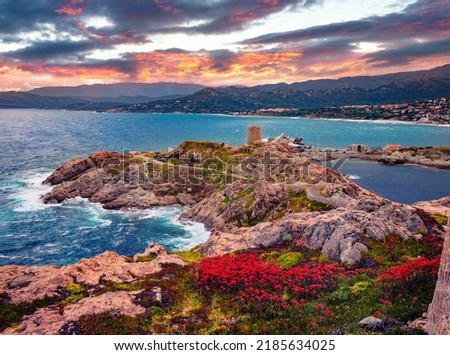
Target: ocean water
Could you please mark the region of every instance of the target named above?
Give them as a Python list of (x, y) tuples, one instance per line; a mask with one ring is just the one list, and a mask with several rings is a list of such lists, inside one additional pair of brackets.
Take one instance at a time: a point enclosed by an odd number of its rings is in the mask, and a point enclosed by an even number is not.
[(444, 170), (432, 168), (410, 165), (387, 166), (376, 162), (357, 160), (347, 160), (338, 170), (347, 176), (356, 183), (365, 188), (376, 192), (382, 196), (394, 201), (404, 203), (411, 204), (415, 202), (440, 198), (446, 196), (450, 196), (450, 170)]
[[(89, 112), (34, 110), (0, 110), (0, 265), (11, 264), (37, 265), (48, 264), (64, 265), (106, 250), (114, 250), (124, 255), (130, 255), (143, 250), (148, 242), (159, 242), (170, 250), (188, 248), (205, 241), (210, 235), (201, 224), (180, 220), (181, 208), (175, 207), (150, 209), (143, 211), (106, 211), (100, 206), (79, 198), (56, 205), (43, 205), (39, 198), (50, 188), (40, 184), (54, 169), (68, 159), (85, 155), (98, 150), (141, 150), (164, 151), (170, 146), (175, 146), (184, 140), (209, 140), (238, 145), (245, 141), (247, 126), (256, 124), (262, 126), (263, 136), (274, 136), (283, 133), (304, 138), (309, 145), (325, 147), (343, 147), (351, 143), (364, 143), (374, 147), (392, 143), (421, 146), (450, 145), (450, 127), (414, 125), (373, 122), (353, 122), (333, 120), (257, 117), (234, 117), (214, 115), (154, 114), (112, 114)], [(360, 184), (393, 200), (407, 203), (450, 195), (450, 172), (412, 166), (390, 167), (370, 162), (348, 161), (339, 169)]]

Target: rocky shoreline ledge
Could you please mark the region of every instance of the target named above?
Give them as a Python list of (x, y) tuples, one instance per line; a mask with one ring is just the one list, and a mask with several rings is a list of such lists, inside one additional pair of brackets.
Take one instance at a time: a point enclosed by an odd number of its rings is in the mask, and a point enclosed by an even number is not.
[[(313, 266), (348, 274), (347, 291), (360, 296), (372, 288), (385, 293), (381, 280), (388, 280), (383, 273), (412, 258), (426, 258), (422, 264), (434, 275), (450, 206), (450, 198), (408, 206), (390, 201), (362, 188), (341, 174), (297, 153), (286, 145), (257, 144), (249, 146), (235, 147), (209, 142), (185, 142), (168, 154), (133, 152), (122, 154), (111, 152), (98, 152), (84, 158), (72, 159), (61, 166), (44, 181), (54, 188), (42, 198), (45, 203), (57, 203), (79, 196), (101, 204), (108, 209), (148, 208), (178, 204), (188, 207), (183, 217), (204, 223), (212, 234), (208, 241), (195, 250), (178, 255), (168, 253), (159, 245), (149, 245), (145, 252), (128, 258), (109, 251), (61, 268), (53, 266), (29, 267), (11, 265), (0, 268), (0, 304), (5, 307), (6, 316), (0, 311), (0, 325), (6, 334), (67, 334), (97, 332), (89, 327), (91, 317), (103, 325), (111, 319), (129, 321), (140, 329), (141, 316), (161, 321), (159, 312), (165, 312), (165, 301), (169, 310), (173, 298), (182, 303), (169, 318), (170, 332), (195, 333), (204, 316), (210, 322), (216, 311), (211, 307), (211, 287), (201, 275), (210, 271), (201, 267), (203, 260), (217, 260), (218, 265), (225, 256), (228, 264), (246, 257), (258, 267), (267, 268), (282, 276), (304, 266), (303, 274)], [(230, 329), (247, 329), (232, 317), (224, 316), (219, 324)], [(366, 331), (399, 326), (399, 322), (384, 317), (377, 326)], [(144, 328), (152, 332), (169, 332), (152, 323)], [(333, 308), (337, 299), (347, 302), (332, 293), (328, 301)], [(422, 302), (427, 305), (431, 302), (428, 288)], [(207, 303), (193, 307), (192, 297)], [(201, 307), (212, 308), (208, 316), (200, 312)], [(271, 296), (271, 302), (280, 302), (282, 296)], [(390, 300), (382, 301), (388, 315)], [(352, 327), (348, 325), (337, 332), (345, 333)], [(188, 311), (188, 320), (178, 319)], [(379, 304), (378, 296), (372, 295), (374, 303)], [(361, 276), (373, 272), (372, 279)], [(281, 266), (277, 269), (270, 269), (273, 263)], [(296, 303), (306, 302), (303, 295)], [(425, 287), (422, 281), (413, 287)], [(244, 275), (238, 277), (238, 283), (245, 279)], [(369, 303), (361, 297), (362, 306)], [(315, 327), (311, 332), (324, 331)], [(99, 321), (97, 315), (107, 316)], [(345, 280), (336, 274), (336, 280)], [(192, 277), (197, 280), (193, 287)]]
[(317, 249), (334, 260), (354, 264), (359, 262), (361, 252), (365, 251), (364, 240), (381, 240), (387, 235), (395, 233), (407, 238), (418, 238), (425, 233), (442, 233), (442, 226), (420, 209), (386, 200), (373, 192), (364, 189), (334, 170), (325, 168), (310, 159), (299, 154), (287, 145), (258, 144), (252, 146), (232, 147), (212, 142), (185, 142), (162, 158), (154, 153), (131, 152), (124, 156), (114, 152), (96, 152), (88, 157), (70, 160), (57, 169), (45, 182), (55, 187), (43, 197), (44, 203), (56, 203), (79, 196), (100, 204), (107, 209), (145, 208), (177, 204), (189, 207), (182, 217), (203, 223), (213, 234), (200, 250), (206, 255), (218, 255), (246, 248), (279, 243), (288, 238), (299, 240), (311, 249)]
[[(143, 253), (138, 253), (130, 260), (110, 250), (89, 259), (83, 259), (76, 263), (59, 268), (54, 266), (29, 267), (12, 265), (0, 268), (0, 294), (7, 295), (8, 302), (32, 304), (40, 300), (46, 300), (49, 306), (40, 307), (32, 314), (24, 317), (17, 327), (6, 329), (3, 334), (58, 334), (67, 325), (85, 315), (109, 312), (124, 316), (136, 316), (145, 312), (145, 308), (135, 303), (137, 292), (122, 290), (116, 286), (134, 282), (146, 276), (162, 274), (166, 265), (183, 267), (187, 264), (178, 256), (167, 254), (164, 248), (156, 244), (150, 244)], [(162, 291), (155, 288), (150, 296), (160, 300)]]
[(450, 147), (399, 147), (392, 149), (370, 149), (366, 152), (357, 152), (348, 150), (324, 150), (319, 152), (315, 150), (306, 153), (311, 158), (323, 161), (341, 159), (358, 159), (370, 161), (375, 161), (387, 165), (396, 165), (409, 164), (440, 169), (450, 170)]

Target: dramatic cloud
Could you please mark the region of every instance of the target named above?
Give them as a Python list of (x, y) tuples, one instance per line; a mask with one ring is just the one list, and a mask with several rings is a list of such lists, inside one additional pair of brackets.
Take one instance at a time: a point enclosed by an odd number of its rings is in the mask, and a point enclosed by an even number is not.
[[(321, 16), (320, 10), (329, 7), (339, 9), (343, 0), (155, 0), (151, 1), (121, 0), (0, 0), (0, 77), (3, 89), (25, 88), (43, 85), (74, 85), (78, 83), (136, 81), (149, 82), (164, 81), (194, 82), (213, 85), (232, 84), (253, 84), (284, 81), (290, 82), (321, 78), (420, 69), (449, 62), (450, 44), (450, 0), (419, 0), (396, 12), (386, 13), (386, 5), (400, 6), (392, 0), (381, 0), (373, 6), (382, 12), (371, 12), (363, 18), (353, 16), (347, 21), (334, 23), (333, 15), (321, 26), (305, 26), (301, 16)], [(271, 33), (267, 33), (266, 28), (272, 28)], [(279, 19), (290, 19), (285, 23)], [(284, 28), (285, 32), (274, 32)]]
[(364, 58), (367, 58), (369, 63), (375, 63), (376, 66), (397, 65), (408, 63), (417, 58), (423, 58), (432, 57), (438, 55), (444, 55), (450, 62), (450, 38), (444, 38), (446, 39), (424, 42), (417, 42), (409, 45), (394, 49), (385, 50), (365, 55)]
[(266, 80), (281, 79), (286, 76), (296, 75), (297, 69), (293, 61), (302, 54), (295, 52), (240, 52), (236, 53), (225, 51), (208, 52), (204, 51), (196, 52), (189, 52), (176, 49), (137, 54), (130, 59), (135, 62), (138, 69), (136, 76), (139, 81), (150, 81), (156, 77), (166, 80), (189, 81), (217, 83), (236, 83), (246, 76), (254, 80)]
[[(374, 67), (387, 67), (395, 65), (406, 64), (431, 56), (440, 55), (447, 58), (450, 51), (449, 41), (450, 33), (450, 20), (448, 16), (450, 12), (450, 1), (446, 0), (431, 1), (425, 0), (414, 3), (400, 13), (393, 13), (383, 16), (375, 16), (359, 20), (340, 23), (335, 23), (298, 30), (276, 33), (272, 33), (241, 41), (250, 48), (260, 48), (266, 45), (278, 45), (281, 50), (295, 48), (299, 50), (306, 48), (305, 55), (310, 48), (315, 48), (318, 53), (323, 49), (329, 48), (328, 55), (332, 57), (341, 56), (346, 53), (357, 51), (360, 45), (360, 53), (365, 51), (364, 45), (371, 45), (375, 52), (365, 55), (361, 55), (361, 59), (367, 59), (369, 64), (374, 63)], [(310, 61), (319, 59), (314, 53), (310, 52), (311, 56)], [(335, 49), (329, 47), (330, 43), (338, 44)]]
[(96, 48), (96, 45), (88, 41), (71, 42), (61, 41), (46, 41), (42, 42), (38, 42), (19, 50), (9, 53), (10, 57), (24, 61), (45, 60), (49, 58), (62, 57), (66, 60), (75, 58), (82, 59), (84, 53)]

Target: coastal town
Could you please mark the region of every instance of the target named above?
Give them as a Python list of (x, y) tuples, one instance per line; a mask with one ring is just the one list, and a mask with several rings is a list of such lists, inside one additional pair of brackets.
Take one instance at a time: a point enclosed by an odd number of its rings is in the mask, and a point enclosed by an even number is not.
[(385, 120), (390, 120), (412, 122), (427, 124), (450, 124), (450, 97), (443, 97), (441, 98), (411, 102), (374, 105), (345, 105), (337, 107), (330, 107), (318, 109), (306, 109), (302, 110), (282, 108), (259, 109), (256, 114), (263, 115), (285, 116), (292, 115), (303, 115), (307, 117), (339, 118), (346, 119)]
[(407, 121), (411, 121), (421, 123), (440, 123), (444, 124), (450, 122), (450, 99), (444, 97), (442, 98), (422, 101), (418, 101), (411, 103), (385, 104), (383, 105), (359, 105), (341, 106), (340, 108), (346, 117), (359, 117), (373, 119), (387, 119)]

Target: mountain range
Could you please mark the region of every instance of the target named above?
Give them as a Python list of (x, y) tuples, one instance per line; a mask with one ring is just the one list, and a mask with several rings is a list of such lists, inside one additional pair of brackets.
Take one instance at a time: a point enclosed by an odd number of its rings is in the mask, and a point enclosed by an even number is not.
[(21, 92), (13, 91), (0, 93), (0, 108), (68, 108), (72, 105), (75, 105), (81, 109), (91, 107), (109, 107), (121, 104), (129, 104), (149, 102), (154, 100), (169, 99), (177, 98), (192, 94), (206, 87), (205, 86), (194, 84), (187, 84), (159, 82), (161, 83), (129, 83), (85, 85), (73, 87), (64, 86), (62, 87), (46, 87), (38, 88), (25, 92)]
[(450, 64), (428, 70), (396, 73), (384, 75), (347, 77), (339, 79), (325, 79), (305, 81), (305, 82), (269, 84), (251, 87), (239, 86), (217, 87), (207, 87), (196, 84), (164, 83), (131, 83), (86, 85), (74, 87), (44, 87), (25, 92), (0, 92), (0, 108), (45, 108), (85, 110), (101, 110), (129, 112), (178, 112), (211, 113), (254, 112), (259, 109), (277, 108), (298, 109), (314, 109), (339, 106), (343, 105), (396, 103), (445, 97), (450, 97)]

